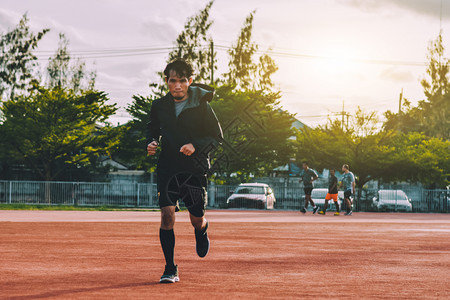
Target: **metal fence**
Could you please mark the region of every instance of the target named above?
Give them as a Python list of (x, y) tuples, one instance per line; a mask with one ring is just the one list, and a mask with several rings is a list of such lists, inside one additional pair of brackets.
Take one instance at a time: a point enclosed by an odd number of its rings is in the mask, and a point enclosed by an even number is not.
[[(157, 189), (156, 184), (146, 183), (104, 183), (82, 182), (48, 182), (26, 181), (0, 181), (0, 203), (5, 204), (58, 205), (96, 206), (138, 207), (149, 208), (158, 207)], [(400, 211), (450, 213), (450, 194), (448, 190), (430, 190), (414, 187), (397, 190), (386, 190), (364, 189), (356, 192), (353, 211)], [(275, 209), (284, 210), (298, 210), (304, 206), (304, 190), (297, 186), (291, 187), (280, 184), (271, 186), (276, 199)], [(210, 184), (208, 188), (208, 206), (211, 208), (228, 209), (227, 200), (233, 192), (237, 186), (221, 185)], [(326, 190), (317, 188), (312, 194), (319, 206), (323, 206)], [(343, 196), (339, 194), (341, 208), (345, 208), (342, 200)], [(335, 209), (332, 204), (329, 209)], [(233, 207), (240, 206), (235, 203)], [(323, 194), (318, 193), (320, 189)]]
[[(387, 190), (369, 189), (356, 190), (353, 203), (353, 211), (357, 211), (374, 212), (378, 211), (391, 212), (419, 212), (450, 213), (450, 192), (446, 189), (440, 189), (430, 190), (417, 187)], [(284, 210), (298, 210), (304, 206), (305, 202), (305, 197), (303, 189), (297, 186), (291, 187), (282, 184), (278, 185), (271, 185), (276, 199), (275, 209)], [(227, 200), (237, 186), (211, 185), (208, 188), (208, 197), (210, 206), (216, 208), (228, 208)], [(317, 188), (313, 190), (312, 199), (322, 208), (327, 189), (323, 188)], [(339, 191), (339, 202), (341, 209), (345, 209), (343, 192)], [(334, 211), (335, 207), (330, 200), (329, 205), (329, 209)], [(246, 208), (248, 201), (242, 201), (241, 208)], [(233, 208), (239, 206), (234, 203)], [(309, 211), (313, 207), (309, 204)], [(320, 190), (323, 193), (316, 193)]]
[(157, 193), (156, 184), (144, 184), (140, 183), (134, 184), (101, 183), (83, 182), (44, 182), (22, 181), (0, 181), (0, 203), (13, 204), (48, 205), (64, 205), (87, 206), (112, 206), (135, 207), (158, 207)]

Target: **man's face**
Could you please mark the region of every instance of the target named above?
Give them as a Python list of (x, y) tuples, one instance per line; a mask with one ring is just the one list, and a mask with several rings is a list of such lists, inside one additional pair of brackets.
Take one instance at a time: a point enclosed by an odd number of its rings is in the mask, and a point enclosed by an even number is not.
[(346, 170), (346, 169), (343, 165), (342, 167), (342, 172), (345, 172)]
[(306, 170), (307, 170), (308, 166), (307, 164), (303, 163), (302, 166), (303, 169)]
[(175, 71), (170, 71), (170, 75), (166, 80), (170, 92), (174, 99), (180, 101), (187, 99), (188, 95), (188, 89), (190, 85), (192, 82), (192, 78), (180, 77), (182, 78), (179, 77)]
[(335, 174), (335, 170), (330, 170), (331, 177), (332, 176), (336, 175)]

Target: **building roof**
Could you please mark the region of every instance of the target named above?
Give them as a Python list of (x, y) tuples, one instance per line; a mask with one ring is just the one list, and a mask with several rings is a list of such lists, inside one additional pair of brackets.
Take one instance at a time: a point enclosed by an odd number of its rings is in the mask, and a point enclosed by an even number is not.
[(299, 130), (305, 128), (305, 127), (307, 128), (311, 128), (299, 120), (295, 118), (291, 126), (291, 128), (295, 128)]

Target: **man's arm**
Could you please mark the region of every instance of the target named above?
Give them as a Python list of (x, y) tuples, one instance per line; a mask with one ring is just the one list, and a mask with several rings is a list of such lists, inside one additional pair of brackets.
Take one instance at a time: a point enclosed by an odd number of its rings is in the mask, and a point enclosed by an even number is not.
[(311, 183), (317, 179), (318, 179), (318, 175), (314, 170), (313, 172), (313, 176), (311, 182)]
[(219, 122), (213, 110), (210, 105), (206, 101), (206, 109), (204, 119), (203, 131), (199, 137), (193, 139), (192, 144), (194, 148), (194, 151), (198, 151), (202, 152), (209, 153), (212, 149), (217, 148), (223, 139), (223, 135), (221, 127)]
[(160, 124), (154, 104), (153, 102), (152, 105), (149, 116), (150, 118), (149, 122), (147, 124), (147, 132), (146, 136), (147, 140), (147, 149), (148, 155), (153, 155), (156, 153), (156, 149), (159, 143), (160, 135)]

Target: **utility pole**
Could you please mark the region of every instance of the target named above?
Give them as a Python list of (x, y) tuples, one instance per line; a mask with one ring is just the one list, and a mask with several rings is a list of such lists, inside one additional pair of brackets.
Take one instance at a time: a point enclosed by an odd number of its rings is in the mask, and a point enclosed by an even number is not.
[(210, 52), (211, 50), (210, 57), (210, 77), (211, 85), (214, 85), (214, 44), (213, 40), (211, 40), (210, 45)]
[(345, 116), (344, 103), (345, 100), (343, 100), (342, 112), (341, 113), (342, 119), (342, 123), (341, 124), (343, 130), (344, 128), (344, 118)]
[(399, 132), (401, 129), (401, 123), (402, 121), (401, 116), (402, 112), (401, 108), (403, 96), (403, 87), (399, 96), (399, 106), (397, 120), (398, 120), (397, 129)]

